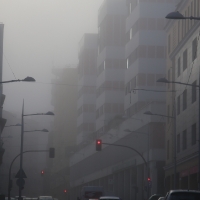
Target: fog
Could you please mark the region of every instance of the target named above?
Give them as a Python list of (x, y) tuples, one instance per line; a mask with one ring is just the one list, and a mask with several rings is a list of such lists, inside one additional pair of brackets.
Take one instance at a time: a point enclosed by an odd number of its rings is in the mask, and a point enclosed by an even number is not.
[(3, 85), (3, 92), (6, 96), (6, 98), (3, 106), (5, 110), (16, 113), (21, 112), (23, 98), (25, 102), (25, 113), (45, 112), (53, 109), (50, 102), (51, 100), (51, 72), (52, 68), (63, 67), (68, 65), (75, 66), (78, 62), (78, 44), (84, 33), (93, 33), (97, 32), (97, 20), (98, 10), (103, 0), (30, 0), (0, 0), (0, 20), (4, 25), (4, 40), (3, 73), (3, 81), (17, 79), (22, 79), (28, 76), (34, 77), (36, 79), (36, 83), (26, 83), (22, 82), (18, 83), (8, 83)]

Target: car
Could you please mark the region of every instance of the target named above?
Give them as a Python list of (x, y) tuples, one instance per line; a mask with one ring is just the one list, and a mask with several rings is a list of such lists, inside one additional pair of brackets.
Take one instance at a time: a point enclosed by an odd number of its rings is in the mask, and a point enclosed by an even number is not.
[(194, 190), (171, 190), (166, 194), (165, 199), (166, 200), (199, 200), (200, 198), (200, 191)]
[(102, 196), (98, 199), (101, 200), (121, 200), (121, 198), (116, 196)]
[(39, 195), (38, 200), (54, 200), (52, 196), (40, 196)]
[(157, 200), (164, 200), (165, 198), (166, 197), (161, 197)]
[(159, 194), (155, 194), (151, 196), (148, 200), (157, 200), (161, 197), (163, 196)]
[[(15, 200), (15, 198), (14, 197), (10, 197), (10, 200)], [(8, 197), (5, 197), (5, 200), (8, 200)]]

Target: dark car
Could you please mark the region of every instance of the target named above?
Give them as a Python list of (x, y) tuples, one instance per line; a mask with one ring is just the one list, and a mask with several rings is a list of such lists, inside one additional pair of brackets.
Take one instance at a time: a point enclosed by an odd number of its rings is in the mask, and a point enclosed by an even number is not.
[(194, 190), (172, 190), (168, 192), (165, 198), (165, 200), (199, 200), (200, 198), (200, 191)]
[(161, 197), (163, 196), (159, 194), (155, 194), (151, 196), (148, 200), (157, 200)]

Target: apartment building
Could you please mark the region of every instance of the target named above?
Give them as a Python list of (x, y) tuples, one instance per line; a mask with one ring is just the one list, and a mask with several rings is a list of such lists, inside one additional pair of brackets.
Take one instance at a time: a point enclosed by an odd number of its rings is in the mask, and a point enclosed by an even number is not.
[(84, 35), (80, 42), (79, 47), (79, 53), (78, 76), (78, 91), (77, 112), (78, 116), (77, 117), (77, 144), (80, 147), (93, 139), (93, 134), (95, 131), (95, 113), (96, 91), (96, 81), (97, 77), (96, 70), (97, 48), (97, 44), (98, 38), (97, 34), (84, 34)]
[(44, 183), (44, 194), (48, 194), (53, 196), (59, 199), (69, 199), (69, 192), (65, 193), (64, 190), (69, 190), (69, 176), (70, 172), (69, 163), (69, 158), (75, 149), (77, 128), (76, 126), (77, 112), (77, 102), (74, 100), (78, 97), (77, 84), (78, 79), (77, 72), (77, 68), (67, 67), (63, 68), (56, 68), (52, 70), (54, 77), (52, 81), (52, 98), (51, 102), (54, 108), (54, 120), (52, 124), (52, 130), (49, 134), (48, 147), (55, 147), (55, 158), (49, 158), (49, 155), (47, 155), (47, 169), (44, 169), (44, 177), (43, 175)]
[(124, 0), (110, 0), (108, 1), (104, 1), (102, 5), (99, 10), (98, 19), (98, 38), (99, 36), (98, 45), (97, 70), (97, 79), (96, 85), (97, 89), (96, 108), (96, 134), (99, 136), (106, 133), (110, 127), (110, 122), (114, 117), (118, 115), (122, 115), (124, 111), (124, 83), (125, 61), (125, 40), (126, 36), (125, 31), (125, 22), (127, 15), (127, 9)]
[[(86, 185), (92, 185), (103, 186), (106, 195), (114, 195), (119, 196), (123, 199), (147, 199), (151, 194), (158, 193), (164, 194), (164, 177), (165, 153), (164, 149), (165, 143), (165, 121), (168, 120), (158, 115), (167, 115), (165, 109), (166, 97), (166, 86), (155, 81), (158, 79), (166, 76), (166, 33), (164, 29), (165, 19), (166, 14), (174, 9), (178, 0), (146, 1), (105, 0), (99, 10), (98, 23), (99, 30), (98, 37), (97, 77), (96, 82), (97, 89), (96, 108), (96, 131), (94, 134), (97, 138), (102, 139), (103, 143), (101, 152), (95, 152), (95, 142), (90, 143), (74, 154), (70, 159), (70, 164), (71, 172), (70, 176), (71, 198), (75, 198), (80, 195), (81, 188)], [(133, 151), (117, 147), (114, 145), (121, 145), (133, 150)], [(147, 111), (152, 112), (151, 117), (143, 114)], [(157, 113), (157, 117), (152, 115)]]
[[(166, 149), (167, 153), (166, 160), (165, 171), (166, 189), (172, 188), (174, 183), (174, 157), (176, 157), (176, 188), (187, 189), (198, 189), (198, 173), (199, 165), (198, 161), (199, 153), (198, 138), (199, 124), (199, 99), (198, 88), (194, 86), (199, 84), (199, 66), (200, 52), (198, 51), (200, 26), (199, 21), (191, 20), (169, 20), (166, 27), (167, 37), (167, 79), (171, 81), (186, 83), (193, 85), (189, 86), (177, 84), (168, 84), (168, 90), (174, 89), (177, 92), (173, 95), (167, 95), (167, 108), (169, 115), (175, 114), (176, 124), (171, 120), (167, 123), (166, 142)], [(180, 1), (175, 11), (179, 11), (183, 15), (187, 17), (190, 16), (200, 17), (200, 2), (197, 0), (191, 0), (189, 1)], [(174, 123), (176, 127), (172, 127)], [(173, 12), (174, 10), (169, 11)]]

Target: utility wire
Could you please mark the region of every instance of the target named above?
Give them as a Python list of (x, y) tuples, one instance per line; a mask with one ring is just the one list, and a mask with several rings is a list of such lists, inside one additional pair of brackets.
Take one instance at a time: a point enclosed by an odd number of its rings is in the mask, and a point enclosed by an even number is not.
[(4, 53), (3, 56), (4, 56), (7, 63), (15, 79), (17, 79), (8, 61)]

